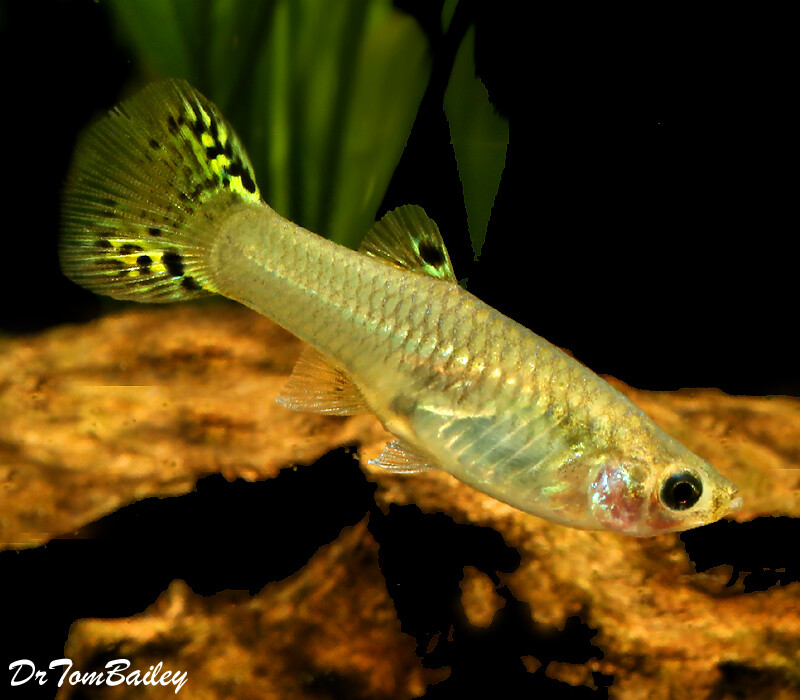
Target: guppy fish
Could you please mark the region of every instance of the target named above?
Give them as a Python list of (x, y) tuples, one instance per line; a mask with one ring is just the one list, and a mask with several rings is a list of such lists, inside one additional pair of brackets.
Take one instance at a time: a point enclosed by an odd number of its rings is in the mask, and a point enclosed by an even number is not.
[(292, 409), (342, 415), (372, 412), (396, 438), (373, 463), (398, 473), (440, 468), (488, 495), (528, 513), (569, 526), (644, 536), (687, 529), (717, 520), (740, 504), (735, 485), (666, 433), (624, 395), (556, 347), (460, 288), (436, 224), (418, 206), (403, 206), (389, 213), (368, 232), (359, 252), (337, 245), (281, 217), (261, 200), (249, 160), (232, 129), (217, 108), (184, 81), (170, 80), (152, 85), (115, 108), (80, 138), (65, 188), (60, 258), (65, 275), (87, 288), (120, 299), (167, 303), (217, 293), (238, 301), (272, 319), (308, 344), (278, 401)]

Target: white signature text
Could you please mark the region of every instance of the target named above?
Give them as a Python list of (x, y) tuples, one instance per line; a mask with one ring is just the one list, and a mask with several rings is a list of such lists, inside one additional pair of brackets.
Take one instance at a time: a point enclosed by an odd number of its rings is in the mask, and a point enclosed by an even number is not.
[[(159, 662), (156, 666), (150, 666), (148, 671), (143, 673), (139, 670), (128, 671), (131, 665), (130, 660), (122, 658), (109, 661), (105, 666), (106, 671), (81, 672), (72, 670), (73, 664), (71, 659), (63, 658), (52, 661), (49, 665), (50, 670), (65, 667), (58, 679), (58, 687), (67, 684), (74, 686), (81, 685), (107, 686), (128, 685), (175, 686), (174, 691), (177, 695), (187, 680), (187, 672), (172, 671), (168, 670), (162, 671), (163, 662)], [(13, 672), (11, 686), (19, 686), (31, 681), (43, 686), (49, 680), (47, 670), (37, 670), (35, 664), (30, 659), (19, 659), (9, 664), (9, 670)]]

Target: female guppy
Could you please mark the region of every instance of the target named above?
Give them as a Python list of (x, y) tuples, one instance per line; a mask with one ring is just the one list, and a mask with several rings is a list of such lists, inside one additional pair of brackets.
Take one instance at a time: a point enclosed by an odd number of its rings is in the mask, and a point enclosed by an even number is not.
[(386, 215), (367, 235), (359, 252), (339, 246), (282, 218), (261, 200), (248, 158), (228, 123), (213, 105), (183, 81), (171, 80), (152, 85), (117, 107), (83, 135), (78, 145), (65, 191), (60, 255), (64, 273), (82, 286), (118, 298), (160, 303), (216, 293), (236, 300), (269, 317), (309, 344), (278, 401), (292, 409), (346, 415), (371, 411), (396, 438), (374, 463), (400, 473), (440, 468), (485, 493), (526, 512), (573, 527), (610, 530), (640, 536), (687, 529), (717, 520), (739, 504), (735, 486), (662, 430), (624, 395), (562, 351), (466, 292), (458, 285), (438, 229), (419, 207), (404, 206)]

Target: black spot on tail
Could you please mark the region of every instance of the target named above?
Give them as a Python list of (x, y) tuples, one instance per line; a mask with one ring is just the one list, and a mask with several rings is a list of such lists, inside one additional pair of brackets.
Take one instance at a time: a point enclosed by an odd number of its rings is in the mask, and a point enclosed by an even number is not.
[(224, 153), (223, 147), (216, 142), (214, 145), (206, 148), (206, 155), (211, 161)]
[(170, 275), (174, 277), (181, 277), (184, 273), (184, 263), (181, 255), (171, 250), (170, 252), (164, 253), (162, 257), (162, 261)]
[(215, 142), (218, 142), (219, 137), (218, 136), (218, 126), (216, 121), (213, 116), (213, 113), (209, 111), (210, 119), (209, 131), (211, 136)]
[(191, 290), (198, 290), (202, 288), (200, 286), (193, 277), (189, 276), (182, 278), (181, 285), (184, 289)]
[(255, 192), (256, 188), (255, 182), (247, 171), (245, 171), (242, 176), (242, 185), (248, 192), (253, 193)]
[(151, 257), (147, 255), (142, 255), (137, 258), (137, 264), (142, 274), (149, 274), (152, 261)]
[(204, 125), (201, 117), (198, 114), (196, 118), (190, 125), (190, 128), (192, 132), (199, 141), (204, 131)]
[(162, 235), (162, 233), (160, 229), (156, 227), (151, 227), (147, 229), (150, 236), (158, 237)]
[(239, 162), (235, 161), (228, 166), (227, 173), (232, 177), (237, 176), (241, 177), (243, 187), (249, 192), (255, 192), (256, 186), (254, 181), (248, 170)]

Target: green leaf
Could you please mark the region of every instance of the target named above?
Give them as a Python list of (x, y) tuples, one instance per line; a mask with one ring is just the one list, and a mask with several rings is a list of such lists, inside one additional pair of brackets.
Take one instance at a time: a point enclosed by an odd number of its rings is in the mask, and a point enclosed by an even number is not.
[(233, 121), (247, 122), (246, 116), (254, 86), (252, 74), (256, 60), (265, 47), (276, 6), (276, 0), (252, 0), (248, 2), (233, 2), (229, 0), (214, 0), (206, 17), (206, 26), (203, 33), (205, 42), (199, 57), (206, 65), (200, 86), (208, 91), (221, 109)]
[(428, 43), (416, 20), (393, 9), (390, 3), (372, 3), (360, 44), (342, 132), (341, 147), (329, 187), (333, 193), (329, 231), (333, 239), (351, 246), (356, 245), (371, 224), (404, 149), (429, 79), (431, 63)]
[(488, 92), (476, 74), (474, 60), (475, 32), (474, 26), (469, 28), (458, 50), (444, 99), (444, 106), (463, 190), (469, 229), (475, 260), (479, 257), (484, 242), (493, 204), (498, 191), (500, 180), (504, 167), (509, 135), (507, 120), (497, 114), (490, 102)]
[(455, 11), (457, 5), (460, 0), (443, 0), (443, 3), (441, 15), (441, 25), (442, 33), (446, 34), (452, 21)]
[(323, 13), (317, 0), (294, 0), (277, 4), (268, 45), (255, 68), (256, 84), (271, 86), (255, 94), (252, 116), (253, 161), (266, 163), (267, 183), (260, 185), (269, 204), (305, 227), (346, 245), (355, 246), (371, 224), (404, 147), (430, 75), (429, 44), (415, 20), (394, 9), (388, 0), (353, 0), (326, 5)]
[(185, 78), (216, 103), (236, 129), (248, 151), (264, 199), (281, 214), (314, 231), (354, 247), (371, 224), (402, 153), (430, 75), (430, 53), (427, 39), (415, 20), (396, 9), (390, 0), (249, 0), (110, 0), (122, 33), (140, 57), (148, 79), (158, 74)]
[[(178, 7), (182, 4), (181, 0), (138, 0), (134, 2), (127, 0), (110, 0), (109, 4), (112, 8), (121, 29), (131, 46), (138, 54), (146, 73), (176, 77), (183, 77), (196, 83), (198, 77), (187, 37), (183, 30), (183, 13), (179, 13)], [(191, 38), (195, 22), (192, 23), (185, 29)]]

